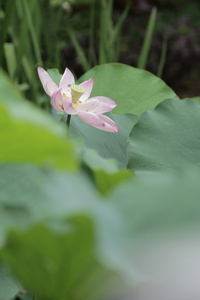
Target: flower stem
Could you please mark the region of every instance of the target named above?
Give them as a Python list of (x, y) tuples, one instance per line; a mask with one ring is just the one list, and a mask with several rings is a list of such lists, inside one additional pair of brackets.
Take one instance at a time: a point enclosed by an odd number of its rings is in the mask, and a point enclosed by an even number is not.
[(69, 130), (70, 124), (71, 116), (72, 115), (68, 114), (66, 123), (68, 131), (68, 137), (69, 135)]

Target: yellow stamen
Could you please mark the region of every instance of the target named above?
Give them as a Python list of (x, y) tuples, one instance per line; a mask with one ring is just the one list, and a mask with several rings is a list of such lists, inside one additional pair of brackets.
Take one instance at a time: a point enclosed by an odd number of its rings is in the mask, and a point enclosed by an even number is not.
[(72, 102), (72, 106), (75, 110), (81, 103), (80, 99), (79, 101), (75, 102), (77, 103)]
[(82, 96), (85, 91), (85, 88), (83, 86), (77, 85), (73, 85), (72, 84), (71, 89), (72, 100), (74, 104), (77, 103), (77, 102), (81, 96)]
[(64, 92), (63, 95), (62, 93), (63, 99), (67, 98), (66, 94)]
[(59, 108), (63, 110), (63, 105), (60, 105), (56, 99), (56, 103)]

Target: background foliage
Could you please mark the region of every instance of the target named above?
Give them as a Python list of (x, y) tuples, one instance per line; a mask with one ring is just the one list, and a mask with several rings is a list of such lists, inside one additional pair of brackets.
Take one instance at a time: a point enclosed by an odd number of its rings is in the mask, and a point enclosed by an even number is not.
[[(41, 300), (88, 299), (104, 300), (117, 299), (153, 300), (199, 299), (200, 291), (198, 282), (200, 265), (199, 217), (200, 213), (199, 194), (200, 173), (199, 168), (199, 89), (173, 91), (160, 77), (177, 81), (181, 73), (180, 83), (187, 79), (187, 86), (196, 85), (199, 80), (196, 61), (186, 59), (199, 57), (198, 1), (192, 1), (186, 6), (177, 1), (156, 1), (83, 1), (43, 1), (9, 0), (0, 2), (0, 60), (1, 64), (0, 79), (0, 285), (0, 300), (24, 300), (37, 299)], [(49, 98), (44, 94), (36, 72), (37, 66), (44, 66), (55, 81), (59, 81), (65, 67), (69, 67), (76, 73), (77, 84), (94, 77), (92, 96), (107, 96), (117, 102), (117, 107), (108, 114), (118, 125), (120, 133), (114, 134), (99, 130), (84, 123), (74, 115), (68, 133), (65, 124), (67, 115), (59, 115), (52, 109)], [(195, 95), (194, 99), (179, 99), (186, 93)], [(155, 75), (143, 68), (153, 71)]]

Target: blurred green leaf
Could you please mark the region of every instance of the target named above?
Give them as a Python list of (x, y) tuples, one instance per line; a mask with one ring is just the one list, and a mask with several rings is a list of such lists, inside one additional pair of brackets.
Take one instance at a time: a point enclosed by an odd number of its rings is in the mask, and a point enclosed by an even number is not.
[[(79, 299), (75, 295), (80, 293), (80, 290), (76, 292), (77, 287), (76, 282), (80, 280), (83, 275), (84, 269), (89, 268), (89, 264), (91, 259), (93, 246), (93, 230), (92, 225), (89, 219), (85, 217), (76, 217), (69, 228), (68, 232), (63, 233), (55, 232), (42, 225), (35, 226), (26, 232), (14, 232), (10, 234), (10, 237), (7, 243), (7, 251), (4, 251), (3, 256), (5, 260), (12, 268), (15, 273), (23, 282), (23, 284), (43, 299), (60, 299), (69, 295), (71, 299)], [(73, 292), (73, 285), (75, 285), (75, 289)], [(14, 250), (15, 257), (12, 255)]]
[(20, 287), (19, 288), (19, 284), (17, 284), (16, 280), (14, 280), (9, 271), (1, 264), (0, 265), (0, 300), (8, 300), (14, 297), (18, 292)]
[(80, 215), (69, 218), (67, 224), (67, 229), (64, 230), (48, 228), (42, 224), (36, 225), (24, 232), (14, 231), (10, 233), (5, 247), (1, 254), (4, 260), (12, 269), (15, 274), (22, 280), (24, 285), (44, 300), (65, 298), (76, 299), (108, 299), (108, 295), (117, 295), (122, 286), (117, 273), (110, 270), (99, 261), (95, 254), (94, 241), (94, 230), (92, 222), (87, 216)]
[[(101, 248), (106, 248), (116, 237), (112, 234), (104, 246), (104, 239), (108, 239), (106, 226), (110, 226), (111, 232), (113, 227), (119, 235), (119, 228), (116, 213), (107, 203), (103, 201), (88, 178), (85, 173), (68, 173), (26, 165), (1, 165), (0, 172), (0, 246), (4, 248), (4, 260), (18, 278), (22, 280), (22, 284), (43, 299), (49, 299), (61, 297), (70, 297), (70, 299), (107, 299), (116, 295), (120, 295), (125, 286), (118, 267), (107, 261), (104, 252), (101, 256)], [(83, 216), (80, 221), (80, 217), (70, 218), (76, 214)], [(5, 239), (11, 229), (13, 229), (8, 239)]]
[(128, 168), (138, 171), (171, 171), (182, 168), (184, 165), (200, 167), (200, 142), (199, 138), (200, 126), (200, 106), (192, 100), (183, 100), (179, 101), (175, 100), (165, 100), (156, 107), (154, 111), (149, 111), (144, 113), (132, 130), (129, 138), (128, 155)]
[(114, 173), (108, 173), (101, 169), (98, 170), (94, 172), (94, 173), (96, 185), (101, 194), (104, 195), (108, 194), (112, 189), (121, 183), (131, 178), (131, 175), (129, 171), (127, 170), (119, 170), (118, 172)]
[(36, 222), (47, 220), (49, 218), (56, 218), (61, 215), (67, 215), (74, 212), (91, 209), (99, 206), (99, 202), (95, 201), (100, 199), (93, 185), (85, 173), (79, 172), (59, 172), (52, 169), (30, 165), (10, 164), (4, 164), (0, 166), (0, 246), (3, 245), (6, 234), (9, 229), (13, 227), (20, 228), (26, 228)]
[[(128, 287), (124, 290), (123, 277), (130, 286), (134, 286), (134, 293), (140, 293), (147, 290), (151, 294), (157, 287), (151, 285), (151, 277), (146, 277), (146, 272), (150, 266), (144, 264), (152, 254), (154, 247), (170, 240), (177, 234), (180, 242), (180, 237), (187, 237), (188, 229), (195, 233), (199, 231), (200, 210), (199, 199), (199, 185), (200, 175), (198, 170), (186, 170), (175, 174), (141, 174), (128, 182), (115, 188), (112, 194), (107, 197), (107, 201), (98, 201), (98, 198), (85, 176), (75, 176), (52, 172), (43, 172), (44, 183), (34, 172), (32, 177), (41, 182), (41, 187), (47, 198), (41, 195), (39, 198), (33, 197), (31, 201), (38, 200), (37, 209), (41, 209), (40, 202), (49, 207), (52, 212), (46, 220), (19, 232), (18, 225), (14, 224), (15, 230), (10, 233), (4, 247), (3, 256), (6, 262), (18, 276), (20, 279), (24, 279), (25, 287), (30, 282), (32, 290), (39, 291), (38, 295), (45, 295), (41, 298), (50, 300), (55, 291), (59, 288), (57, 296), (63, 295), (72, 299), (112, 299), (114, 294), (123, 297), (129, 293)], [(72, 254), (74, 263), (76, 255), (80, 255), (83, 260), (87, 256), (85, 250), (82, 254), (82, 242), (86, 248), (85, 236), (88, 239), (92, 231), (92, 255), (86, 268), (81, 263), (76, 273), (81, 275), (77, 280), (72, 276), (74, 282), (67, 290), (67, 280), (71, 281), (69, 269)], [(9, 182), (15, 181), (17, 166), (12, 171), (13, 176)], [(50, 289), (53, 294), (49, 296), (49, 281), (52, 282)], [(154, 269), (157, 260), (154, 265), (151, 264), (149, 272)], [(56, 262), (57, 269), (53, 267), (52, 261)], [(29, 183), (32, 172), (26, 178)], [(121, 281), (119, 283), (116, 273), (120, 275)], [(177, 262), (169, 259), (172, 266)], [(165, 259), (161, 263), (165, 269)], [(76, 213), (80, 216), (71, 218)], [(74, 236), (73, 243), (69, 237)], [(76, 225), (80, 217), (82, 221)], [(165, 276), (161, 273), (158, 278)], [(94, 228), (90, 231), (90, 224)], [(74, 245), (76, 250), (71, 249)], [(182, 293), (182, 289), (178, 292)]]
[(146, 71), (138, 69), (122, 64), (116, 63), (111, 64), (106, 64), (96, 67), (92, 69), (86, 73), (79, 79), (79, 83), (93, 77), (94, 81), (94, 85), (91, 96), (106, 96), (112, 99), (117, 102), (117, 107), (113, 111), (113, 113), (120, 114), (133, 114), (138, 116), (147, 110), (154, 109), (157, 104), (168, 98), (178, 98), (176, 94), (159, 78), (152, 74)]
[(103, 158), (100, 156), (98, 154), (95, 150), (90, 150), (92, 149), (85, 148), (83, 153), (82, 156), (82, 161), (90, 168), (95, 171), (98, 170), (103, 170), (108, 173), (114, 173), (118, 171), (119, 169), (117, 163), (117, 161), (113, 159), (107, 159)]
[(167, 234), (173, 235), (179, 229), (184, 231), (191, 226), (199, 228), (200, 224), (200, 203), (199, 199), (200, 185), (199, 187), (200, 174), (199, 169), (195, 167), (187, 167), (187, 164), (182, 163), (182, 169), (181, 169), (172, 173), (168, 172), (162, 173), (140, 173), (131, 180), (115, 188), (113, 192), (109, 196), (109, 203), (115, 207), (121, 214), (127, 227), (127, 237), (132, 238), (133, 241), (141, 240), (146, 237), (150, 243), (154, 236), (161, 237)]
[[(155, 173), (148, 174), (140, 173), (131, 181), (117, 187), (109, 198), (109, 204), (114, 205), (126, 227), (123, 236), (125, 241), (118, 246), (118, 251), (121, 251), (121, 256), (116, 257), (114, 248), (112, 254), (110, 250), (110, 260), (114, 259), (120, 263), (126, 271), (127, 276), (134, 286), (134, 292), (130, 294), (128, 299), (144, 300), (153, 299), (159, 300), (160, 299), (198, 299), (200, 291), (198, 278), (200, 261), (200, 242), (199, 238), (200, 222), (200, 203), (199, 199), (200, 187), (199, 183), (200, 179), (200, 171), (194, 167), (188, 168), (187, 164), (182, 163), (182, 170), (172, 173), (161, 174)], [(120, 235), (119, 240), (123, 237)]]
[(45, 169), (40, 170), (34, 166), (28, 165), (18, 165), (4, 164), (0, 166), (0, 247), (4, 243), (7, 232), (10, 228), (14, 226), (18, 228), (25, 228), (36, 221), (47, 218), (51, 213), (50, 202), (48, 206), (48, 200), (51, 202), (47, 192), (48, 190), (46, 184), (48, 180), (52, 185), (52, 180), (50, 175), (52, 171)]
[(126, 169), (120, 171), (116, 160), (112, 159), (106, 159), (99, 156), (96, 151), (85, 148), (84, 153), (82, 155), (82, 160), (87, 167), (93, 172), (94, 180), (97, 188), (102, 195), (105, 195), (112, 190), (115, 186), (131, 177), (130, 171)]

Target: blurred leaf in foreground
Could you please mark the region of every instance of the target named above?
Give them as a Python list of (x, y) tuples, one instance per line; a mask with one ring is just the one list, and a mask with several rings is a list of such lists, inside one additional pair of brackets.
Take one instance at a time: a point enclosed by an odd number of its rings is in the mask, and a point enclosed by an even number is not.
[(200, 225), (200, 202), (199, 198), (200, 190), (200, 173), (198, 169), (194, 168), (188, 168), (186, 164), (179, 172), (160, 174), (139, 174), (134, 178), (134, 182), (129, 182), (116, 188), (112, 195), (109, 203), (114, 205), (123, 219), (123, 223), (127, 226), (125, 231), (126, 239), (121, 247), (122, 254), (121, 259), (124, 267), (135, 285), (134, 293), (127, 299), (146, 300), (152, 299), (157, 300), (162, 299), (166, 300), (187, 299), (198, 300), (200, 295), (200, 287), (199, 283), (200, 269), (200, 241), (199, 237)]
[(8, 300), (14, 297), (18, 292), (20, 288), (19, 285), (16, 280), (14, 280), (9, 271), (0, 263), (0, 300)]
[(25, 232), (11, 232), (7, 241), (6, 247), (2, 253), (4, 259), (12, 269), (15, 274), (21, 279), (24, 285), (44, 300), (71, 298), (69, 299), (109, 299), (111, 295), (117, 295), (121, 289), (122, 285), (121, 281), (115, 272), (110, 270), (99, 261), (94, 252), (94, 233), (92, 224), (89, 218), (85, 216), (75, 216), (68, 221), (68, 230), (49, 229), (42, 224), (37, 225)]

